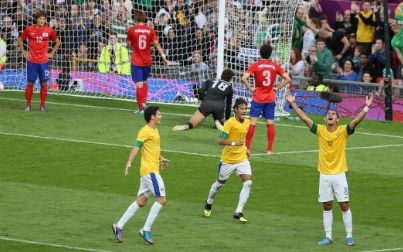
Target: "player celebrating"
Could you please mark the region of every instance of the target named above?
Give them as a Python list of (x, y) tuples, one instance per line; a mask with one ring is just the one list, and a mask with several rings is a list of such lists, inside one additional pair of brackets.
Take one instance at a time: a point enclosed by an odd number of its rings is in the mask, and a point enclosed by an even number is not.
[(246, 117), (247, 107), (247, 103), (243, 98), (239, 98), (235, 101), (234, 108), (235, 116), (225, 122), (223, 129), (220, 133), (220, 137), (219, 144), (225, 146), (222, 152), (221, 159), (219, 166), (219, 174), (217, 180), (212, 184), (205, 206), (203, 213), (204, 217), (210, 217), (213, 201), (216, 194), (233, 172), (234, 172), (239, 176), (243, 184), (239, 199), (238, 205), (234, 214), (234, 218), (239, 220), (240, 223), (246, 223), (247, 221), (243, 214), (243, 209), (248, 199), (252, 183), (252, 176), (250, 164), (247, 155), (245, 144), (245, 138), (250, 122)]
[(152, 51), (151, 49), (153, 44), (157, 49), (163, 60), (164, 64), (167, 64), (168, 62), (162, 48), (159, 43), (155, 30), (151, 27), (146, 25), (146, 16), (144, 12), (140, 11), (135, 11), (135, 17), (136, 25), (132, 26), (128, 31), (127, 36), (127, 46), (128, 48), (132, 47), (131, 71), (132, 75), (132, 79), (135, 83), (136, 87), (136, 96), (139, 110), (134, 113), (143, 114), (144, 112), (144, 105), (147, 99), (148, 89), (147, 80), (150, 74), (152, 62)]
[(139, 233), (147, 243), (151, 245), (154, 243), (151, 235), (151, 227), (161, 209), (167, 203), (164, 183), (160, 174), (160, 170), (166, 169), (168, 160), (163, 158), (160, 153), (160, 136), (157, 127), (161, 121), (161, 114), (158, 107), (154, 105), (146, 108), (144, 114), (146, 124), (139, 132), (134, 146), (129, 156), (125, 170), (125, 176), (127, 176), (133, 160), (141, 148), (140, 185), (136, 201), (130, 205), (119, 221), (111, 226), (117, 242), (123, 242), (123, 233), (122, 229), (127, 222), (136, 212), (140, 208), (146, 205), (148, 198), (152, 193), (155, 197), (155, 201), (151, 208), (148, 216), (143, 228), (139, 232)]
[[(45, 104), (47, 96), (47, 81), (49, 77), (48, 64), (48, 59), (52, 58), (60, 46), (61, 44), (54, 30), (46, 25), (46, 11), (40, 10), (35, 13), (36, 24), (28, 27), (23, 31), (18, 39), (18, 45), (21, 53), (27, 61), (27, 84), (25, 93), (26, 99), (26, 106), (25, 111), (31, 111), (31, 104), (33, 93), (34, 84), (37, 78), (39, 77), (41, 87), (40, 92), (40, 111), (46, 111)], [(48, 47), (50, 39), (56, 42), (50, 54), (48, 52)], [(28, 44), (29, 52), (25, 51), (23, 42), (28, 39)]]
[[(268, 44), (263, 44), (260, 49), (260, 53), (261, 59), (250, 65), (243, 75), (242, 77), (242, 81), (249, 91), (253, 93), (250, 114), (250, 126), (246, 138), (246, 147), (250, 151), (252, 139), (255, 131), (255, 126), (259, 116), (263, 115), (267, 123), (267, 153), (270, 154), (273, 152), (273, 145), (275, 134), (275, 129), (273, 119), (274, 119), (275, 101), (275, 93), (286, 85), (291, 82), (289, 75), (277, 64), (269, 59), (271, 56), (273, 48)], [(278, 74), (285, 80), (277, 87), (273, 86)], [(248, 80), (250, 75), (254, 75), (255, 85), (254, 89), (251, 87)]]
[(351, 246), (355, 245), (352, 235), (352, 214), (349, 205), (349, 194), (348, 185), (346, 177), (347, 166), (345, 153), (348, 136), (354, 133), (354, 129), (363, 119), (369, 110), (373, 100), (373, 96), (366, 97), (366, 105), (362, 111), (347, 125), (338, 125), (339, 116), (336, 110), (329, 110), (326, 116), (324, 125), (314, 123), (295, 103), (295, 96), (288, 94), (287, 99), (297, 114), (305, 124), (309, 127), (311, 132), (317, 135), (319, 142), (319, 151), (318, 170), (320, 174), (319, 185), (319, 202), (323, 202), (323, 223), (326, 236), (318, 243), (321, 245), (330, 245), (332, 242), (332, 224), (333, 220), (332, 207), (332, 202), (335, 196), (339, 204), (342, 211), (344, 225), (346, 230), (346, 245)]
[(209, 80), (205, 82), (200, 91), (200, 98), (202, 99), (202, 103), (187, 123), (183, 125), (178, 125), (173, 128), (173, 130), (186, 130), (194, 128), (198, 126), (209, 114), (213, 114), (213, 118), (218, 129), (222, 129), (222, 127), (224, 116), (224, 105), (225, 107), (225, 119), (228, 120), (230, 116), (231, 112), (232, 98), (233, 94), (233, 90), (232, 86), (230, 82), (233, 76), (234, 76), (234, 72), (230, 69), (225, 69), (222, 73), (220, 80), (213, 81)]

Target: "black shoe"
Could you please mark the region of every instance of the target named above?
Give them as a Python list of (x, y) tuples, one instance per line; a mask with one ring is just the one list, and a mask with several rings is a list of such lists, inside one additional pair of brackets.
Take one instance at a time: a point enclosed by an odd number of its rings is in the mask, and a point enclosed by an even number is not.
[(244, 217), (243, 213), (235, 213), (234, 215), (234, 219), (240, 220), (238, 221), (243, 224), (246, 223), (247, 223), (247, 219)]

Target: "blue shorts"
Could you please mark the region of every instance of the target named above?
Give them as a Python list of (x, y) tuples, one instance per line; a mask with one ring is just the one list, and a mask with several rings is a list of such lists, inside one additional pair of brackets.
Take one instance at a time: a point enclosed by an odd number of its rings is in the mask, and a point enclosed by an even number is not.
[(136, 82), (140, 82), (147, 81), (151, 71), (151, 66), (138, 66), (131, 64), (131, 71), (132, 79), (136, 84)]
[(251, 103), (250, 116), (253, 117), (259, 117), (262, 115), (267, 121), (267, 119), (272, 120), (274, 119), (274, 115), (276, 103), (275, 102), (269, 103), (260, 103), (253, 101)]
[(39, 76), (39, 79), (41, 83), (47, 81), (49, 77), (48, 63), (33, 63), (28, 61), (27, 64), (27, 81), (31, 82), (35, 82)]

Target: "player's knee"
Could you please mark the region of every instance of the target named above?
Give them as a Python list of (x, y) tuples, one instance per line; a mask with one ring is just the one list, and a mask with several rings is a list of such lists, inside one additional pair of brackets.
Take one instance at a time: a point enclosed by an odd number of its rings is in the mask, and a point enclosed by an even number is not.
[(160, 204), (164, 206), (165, 204), (166, 206), (167, 201), (166, 197), (159, 197), (155, 200)]
[(137, 199), (136, 201), (138, 205), (140, 208), (144, 207), (147, 203), (148, 199), (145, 195), (140, 195)]
[(349, 203), (347, 202), (341, 202), (340, 205), (341, 210), (344, 212), (348, 211), (349, 209)]
[(252, 180), (247, 180), (243, 182), (243, 185), (247, 187), (251, 187), (252, 185)]
[(323, 204), (323, 208), (325, 211), (329, 211), (332, 210), (332, 202), (331, 201), (329, 202), (324, 202)]

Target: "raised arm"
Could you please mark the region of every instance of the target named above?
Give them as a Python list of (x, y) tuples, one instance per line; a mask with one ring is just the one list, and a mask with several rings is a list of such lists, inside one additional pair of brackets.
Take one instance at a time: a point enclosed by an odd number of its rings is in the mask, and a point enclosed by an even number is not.
[(365, 116), (368, 112), (373, 101), (373, 95), (371, 95), (366, 97), (366, 105), (362, 111), (350, 122), (349, 126), (351, 130), (354, 130), (357, 125), (363, 120)]
[(309, 118), (298, 106), (295, 101), (295, 94), (294, 96), (289, 93), (288, 93), (286, 97), (288, 102), (289, 102), (292, 107), (302, 121), (310, 128), (312, 127), (313, 123), (312, 119)]
[(129, 156), (125, 169), (125, 175), (126, 177), (129, 173), (129, 169), (131, 168), (131, 166), (133, 159), (137, 156), (138, 152), (140, 149), (140, 147), (136, 146), (134, 146), (132, 150), (129, 155)]

